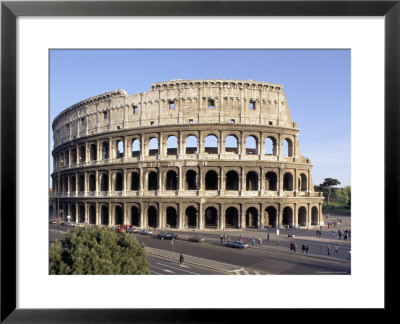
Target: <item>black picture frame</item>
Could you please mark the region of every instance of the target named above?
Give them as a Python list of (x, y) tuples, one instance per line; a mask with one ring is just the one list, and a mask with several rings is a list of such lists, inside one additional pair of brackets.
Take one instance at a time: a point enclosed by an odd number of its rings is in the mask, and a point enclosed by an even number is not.
[[(182, 1), (1, 1), (1, 171), (1, 292), (1, 323), (126, 323), (130, 322), (141, 323), (157, 322), (170, 323), (231, 322), (240, 318), (248, 309), (81, 309), (16, 309), (16, 237), (16, 178), (17, 151), (16, 120), (16, 20), (18, 16), (383, 16), (385, 20), (385, 109), (384, 113), (385, 127), (385, 177), (384, 181), (385, 193), (384, 203), (385, 217), (385, 311), (392, 310), (395, 302), (394, 294), (398, 281), (394, 267), (389, 266), (390, 259), (397, 255), (391, 242), (398, 232), (398, 220), (400, 200), (400, 177), (399, 173), (400, 85), (399, 75), (400, 71), (400, 0), (384, 1), (274, 1), (270, 0), (250, 1)], [(251, 318), (267, 315), (265, 309), (252, 309)], [(276, 310), (268, 310), (269, 315)]]

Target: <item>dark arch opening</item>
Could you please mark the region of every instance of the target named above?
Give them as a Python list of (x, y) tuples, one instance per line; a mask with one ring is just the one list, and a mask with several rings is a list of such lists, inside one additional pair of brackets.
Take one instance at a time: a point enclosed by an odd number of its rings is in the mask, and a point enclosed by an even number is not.
[(177, 190), (177, 175), (175, 171), (170, 170), (170, 171), (167, 172), (166, 177), (166, 182), (165, 184), (166, 190)]
[(292, 226), (293, 222), (293, 212), (291, 207), (285, 207), (283, 211), (282, 221), (282, 225), (287, 226)]
[(307, 224), (307, 211), (305, 207), (303, 206), (301, 206), (298, 211), (298, 225), (301, 226), (306, 226)]
[(158, 190), (158, 184), (157, 173), (153, 171), (152, 171), (148, 173), (148, 190)]
[(166, 212), (166, 217), (167, 227), (169, 227), (176, 228), (178, 223), (177, 218), (177, 212), (175, 208), (173, 207), (167, 207)]
[(132, 206), (131, 209), (131, 225), (138, 227), (140, 226), (140, 215), (138, 207), (134, 206)]
[(91, 205), (89, 209), (89, 224), (96, 224), (96, 210), (95, 206)]
[(186, 189), (189, 190), (197, 190), (197, 173), (193, 170), (188, 170), (186, 173)]
[(251, 228), (257, 228), (258, 226), (258, 212), (256, 208), (252, 207), (251, 207), (247, 209), (246, 214), (246, 227)]
[(79, 163), (84, 163), (86, 160), (86, 150), (85, 146), (80, 146), (79, 149)]
[(79, 182), (78, 180), (79, 190), (80, 192), (84, 192), (85, 190), (85, 184), (84, 175), (79, 175)]
[(277, 226), (277, 209), (272, 206), (270, 206), (265, 209), (264, 221), (264, 225), (267, 226), (274, 228), (278, 227)]
[(195, 228), (197, 225), (197, 211), (193, 206), (189, 206), (186, 210), (185, 212), (186, 220), (187, 227), (191, 228)]
[(92, 192), (96, 191), (96, 179), (94, 174), (90, 174), (89, 177), (89, 191)]
[(205, 178), (205, 184), (206, 190), (218, 190), (218, 176), (216, 172), (212, 170), (211, 170), (207, 172)]
[(71, 218), (70, 221), (74, 223), (76, 222), (76, 210), (75, 205), (71, 205), (70, 208), (70, 214)]
[(156, 228), (157, 226), (157, 217), (158, 217), (157, 213), (157, 209), (155, 207), (151, 206), (148, 209), (148, 226)]
[(284, 174), (283, 185), (283, 190), (286, 191), (293, 191), (293, 175), (290, 173), (288, 172)]
[(258, 175), (256, 172), (252, 171), (251, 171), (247, 173), (246, 178), (246, 190), (250, 191), (254, 191), (258, 190)]
[(102, 143), (102, 159), (105, 160), (109, 158), (109, 148), (108, 141), (107, 143), (106, 141)]
[(288, 157), (292, 157), (293, 155), (293, 146), (292, 142), (289, 138), (285, 138), (283, 142), (283, 156)]
[(275, 172), (271, 171), (270, 171), (265, 174), (266, 179), (266, 190), (269, 191), (276, 191), (277, 189), (277, 176)]
[(101, 224), (103, 225), (107, 225), (108, 227), (109, 221), (109, 211), (107, 206), (102, 206), (101, 211)]
[(108, 186), (109, 188), (108, 181), (108, 174), (107, 172), (103, 172), (101, 176), (101, 191), (106, 192), (108, 191)]
[(208, 207), (205, 211), (205, 227), (209, 228), (213, 228), (217, 227), (218, 221), (218, 213), (215, 207)]
[(226, 173), (226, 190), (239, 190), (239, 177), (237, 172), (233, 170), (230, 171)]
[(116, 206), (115, 209), (115, 225), (123, 225), (123, 211), (122, 207), (118, 206)]
[(238, 228), (239, 226), (239, 216), (237, 208), (233, 207), (228, 207), (225, 213), (225, 227), (230, 228)]
[(307, 176), (303, 173), (301, 173), (299, 178), (300, 182), (299, 186), (299, 190), (305, 192), (303, 191), (307, 191)]
[(85, 223), (85, 209), (83, 205), (79, 205), (78, 214), (78, 222), (81, 223)]
[(318, 208), (314, 206), (313, 208), (312, 206), (311, 215), (311, 225), (317, 225), (319, 224), (318, 219)]
[(96, 144), (91, 144), (90, 147), (90, 161), (94, 161), (97, 160), (97, 148)]
[(71, 192), (75, 192), (76, 190), (76, 180), (75, 176), (72, 176), (71, 179), (71, 184), (70, 189), (71, 187)]
[(140, 178), (138, 172), (132, 172), (131, 175), (131, 190), (134, 191), (138, 191), (140, 187)]
[(123, 176), (121, 172), (117, 172), (115, 176), (115, 191), (122, 191), (123, 189)]

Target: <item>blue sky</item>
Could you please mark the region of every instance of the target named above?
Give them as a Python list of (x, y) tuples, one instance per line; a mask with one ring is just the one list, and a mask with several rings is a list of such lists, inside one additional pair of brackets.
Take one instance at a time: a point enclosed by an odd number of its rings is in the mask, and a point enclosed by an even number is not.
[[(176, 79), (232, 79), (262, 81), (281, 84), (286, 95), (293, 120), (298, 123), (300, 149), (303, 156), (308, 157), (313, 163), (313, 179), (314, 185), (322, 183), (324, 178), (337, 178), (343, 187), (351, 184), (350, 164), (351, 106), (351, 50), (50, 50), (50, 57), (50, 152), (53, 147), (51, 124), (53, 120), (61, 111), (82, 100), (111, 90), (122, 89), (131, 94), (150, 90), (151, 83)], [(50, 163), (52, 173), (52, 157)]]

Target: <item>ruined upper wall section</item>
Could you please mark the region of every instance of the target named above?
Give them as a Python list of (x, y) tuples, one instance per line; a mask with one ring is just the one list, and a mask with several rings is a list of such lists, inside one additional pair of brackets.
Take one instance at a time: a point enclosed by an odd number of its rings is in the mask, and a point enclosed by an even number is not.
[(88, 135), (92, 135), (104, 132), (142, 127), (185, 124), (210, 124), (231, 123), (251, 125), (262, 125), (276, 127), (296, 128), (298, 126), (292, 120), (286, 98), (281, 85), (263, 82), (235, 80), (184, 80), (178, 79), (165, 82), (158, 82), (151, 85), (150, 91), (129, 95), (123, 90), (116, 90), (84, 100), (70, 107), (57, 116), (52, 124), (54, 135), (54, 142), (55, 146), (69, 140)]

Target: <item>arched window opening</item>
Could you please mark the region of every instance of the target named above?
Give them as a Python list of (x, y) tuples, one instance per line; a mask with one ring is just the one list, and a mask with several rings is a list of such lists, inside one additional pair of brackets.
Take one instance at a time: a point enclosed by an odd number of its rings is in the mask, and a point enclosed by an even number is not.
[(69, 151), (67, 150), (65, 154), (64, 163), (65, 166), (68, 166), (69, 164)]
[(205, 184), (206, 190), (218, 190), (218, 176), (216, 172), (212, 170), (211, 170), (207, 172), (205, 178)]
[(257, 139), (253, 136), (248, 136), (246, 139), (246, 154), (250, 154), (253, 155), (258, 154), (257, 147)]
[(197, 225), (197, 210), (192, 206), (188, 206), (190, 207), (186, 208), (185, 215), (185, 223), (187, 227), (191, 228), (195, 228)]
[(96, 207), (93, 205), (92, 204), (89, 208), (89, 224), (96, 224)]
[(79, 205), (78, 214), (78, 223), (85, 223), (85, 209), (83, 205)]
[(123, 223), (123, 210), (121, 206), (116, 206), (115, 209), (115, 225), (123, 225), (124, 221)]
[(91, 144), (90, 147), (90, 161), (94, 161), (97, 160), (97, 146), (95, 144)]
[(218, 221), (218, 213), (215, 207), (208, 207), (205, 211), (205, 227), (208, 228), (213, 228), (217, 227)]
[(75, 205), (71, 205), (70, 208), (70, 214), (71, 218), (70, 221), (74, 223), (76, 223), (76, 210)]
[(167, 227), (176, 228), (178, 224), (177, 217), (177, 212), (175, 208), (171, 207), (167, 207), (166, 212), (166, 223)]
[(291, 139), (287, 138), (286, 137), (283, 141), (283, 156), (288, 157), (292, 157), (293, 155), (293, 145)]
[(314, 206), (313, 208), (312, 206), (311, 215), (311, 225), (319, 225), (318, 218), (318, 208)]
[(170, 171), (167, 172), (166, 177), (166, 190), (177, 190), (177, 175), (175, 171), (170, 170)]
[(237, 172), (232, 170), (226, 173), (226, 190), (239, 190), (239, 177)]
[(257, 191), (258, 189), (258, 175), (256, 172), (252, 171), (251, 171), (247, 173), (246, 178), (246, 190), (251, 191)]
[(252, 207), (251, 207), (247, 209), (246, 214), (246, 227), (249, 228), (257, 228), (258, 226), (258, 212), (256, 208)]
[(75, 176), (72, 176), (71, 179), (71, 192), (75, 192), (76, 190), (76, 180)]
[(96, 191), (96, 178), (94, 174), (90, 174), (89, 177), (89, 191), (92, 192)]
[(116, 158), (120, 158), (124, 156), (124, 144), (123, 140), (117, 140), (116, 145)]
[(301, 226), (307, 226), (307, 211), (305, 207), (303, 206), (301, 206), (298, 211), (298, 225)]
[(283, 190), (286, 191), (293, 191), (293, 175), (290, 173), (288, 172), (284, 174), (283, 185)]
[(68, 191), (68, 185), (69, 187), (68, 178), (67, 176), (65, 179), (64, 177), (64, 192), (67, 193)]
[(268, 155), (276, 155), (276, 142), (275, 138), (270, 136), (265, 139), (265, 154)]
[(278, 226), (277, 221), (277, 210), (272, 206), (270, 206), (265, 209), (264, 220), (264, 226), (269, 226), (267, 227), (275, 228)]
[(188, 170), (186, 173), (186, 189), (189, 190), (197, 190), (197, 173), (193, 170)]
[(237, 154), (238, 152), (238, 141), (236, 137), (237, 136), (230, 135), (225, 138), (225, 151)]
[(131, 225), (138, 227), (140, 226), (140, 215), (138, 207), (134, 206), (132, 206), (131, 209)]
[(140, 156), (140, 140), (138, 139), (134, 139), (132, 143), (132, 157), (136, 157)]
[(78, 185), (79, 187), (79, 192), (84, 192), (85, 190), (85, 179), (84, 175), (79, 175)]
[(109, 211), (107, 206), (102, 206), (101, 211), (101, 225), (109, 226), (107, 225), (109, 225)]
[(154, 206), (150, 206), (148, 209), (148, 226), (151, 227), (156, 228), (157, 226), (158, 215), (157, 210)]
[(229, 207), (225, 212), (225, 224), (226, 228), (237, 228), (239, 227), (239, 223), (238, 210), (234, 207)]
[(107, 160), (109, 157), (109, 145), (107, 141), (104, 141), (102, 144), (102, 160)]
[(178, 141), (176, 136), (169, 136), (167, 140), (167, 155), (176, 155), (177, 153), (178, 145)]
[(138, 191), (140, 187), (140, 178), (138, 173), (136, 172), (132, 172), (131, 175), (131, 190), (134, 191)]
[(298, 187), (300, 191), (307, 191), (308, 184), (307, 183), (307, 177), (303, 172), (301, 175), (300, 173), (299, 182), (299, 187)]
[(266, 186), (265, 190), (268, 191), (277, 191), (277, 176), (275, 172), (271, 171), (270, 171), (265, 174), (266, 179)]
[(107, 192), (109, 190), (108, 179), (108, 174), (107, 172), (103, 172), (101, 176), (101, 191), (103, 192)]
[(158, 180), (157, 173), (153, 171), (148, 173), (148, 190), (158, 190)]
[(76, 164), (77, 162), (77, 151), (74, 147), (74, 149), (72, 149), (72, 153), (71, 156), (72, 160), (72, 164)]
[(117, 172), (115, 175), (115, 191), (122, 191), (123, 189), (123, 176), (121, 172)]
[(186, 145), (185, 143), (186, 150), (186, 154), (197, 154), (198, 152), (197, 136), (191, 135), (186, 138)]
[(205, 153), (212, 154), (217, 154), (218, 152), (218, 140), (216, 136), (214, 135), (209, 135), (205, 138), (204, 149)]
[(293, 212), (291, 207), (285, 207), (283, 211), (282, 220), (282, 225), (285, 226), (292, 226), (293, 224)]
[(83, 145), (79, 147), (79, 163), (84, 163), (86, 160), (86, 150), (85, 145), (84, 147)]
[(149, 156), (153, 156), (158, 155), (159, 151), (158, 140), (157, 138), (151, 138), (149, 142), (149, 149), (148, 154)]

